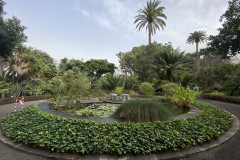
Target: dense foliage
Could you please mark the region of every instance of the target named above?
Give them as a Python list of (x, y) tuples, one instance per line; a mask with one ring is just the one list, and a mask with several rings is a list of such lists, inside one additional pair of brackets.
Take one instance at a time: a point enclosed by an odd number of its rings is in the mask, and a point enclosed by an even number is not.
[(168, 95), (167, 94), (169, 101), (170, 101), (175, 104), (179, 106), (181, 109), (185, 110), (189, 110), (190, 108), (191, 103), (198, 97), (201, 95), (201, 92), (197, 91), (191, 91), (181, 86), (177, 86), (176, 88), (172, 88)]
[(2, 57), (5, 59), (12, 55), (15, 50), (16, 47), (23, 42), (25, 42), (27, 39), (26, 34), (25, 36), (24, 31), (26, 28), (25, 26), (21, 25), (21, 21), (15, 17), (10, 18), (8, 19), (4, 19), (3, 16), (5, 12), (4, 11), (3, 7), (5, 4), (5, 2), (1, 0), (0, 1), (0, 57)]
[(174, 116), (182, 113), (181, 110), (178, 109), (178, 107), (170, 104), (157, 101), (143, 100), (131, 100), (124, 103), (117, 109), (113, 115), (113, 117), (122, 119), (133, 122), (151, 122), (161, 120), (167, 120), (168, 117)]
[(220, 22), (223, 22), (222, 27), (218, 29), (219, 33), (218, 35), (214, 36), (210, 36), (210, 41), (208, 44), (208, 48), (210, 51), (220, 55), (224, 58), (228, 58), (236, 55), (240, 53), (240, 28), (239, 30), (240, 22), (240, 0), (229, 0), (229, 4), (228, 8), (225, 12), (220, 18)]
[(204, 102), (195, 102), (194, 105), (202, 109), (201, 114), (195, 118), (179, 119), (161, 122), (158, 121), (150, 123), (103, 123), (91, 121), (65, 118), (56, 116), (39, 110), (38, 106), (29, 107), (6, 117), (2, 121), (1, 128), (4, 135), (15, 140), (35, 147), (46, 148), (53, 151), (62, 152), (75, 152), (85, 154), (94, 153), (105, 154), (103, 153), (120, 155), (125, 154), (144, 154), (163, 151), (166, 150), (176, 150), (201, 143), (208, 142), (219, 136), (229, 129), (232, 123), (233, 119), (231, 114)]
[(144, 96), (148, 97), (152, 97), (154, 94), (154, 89), (151, 83), (147, 82), (142, 82), (144, 83), (141, 83), (139, 87), (140, 91)]

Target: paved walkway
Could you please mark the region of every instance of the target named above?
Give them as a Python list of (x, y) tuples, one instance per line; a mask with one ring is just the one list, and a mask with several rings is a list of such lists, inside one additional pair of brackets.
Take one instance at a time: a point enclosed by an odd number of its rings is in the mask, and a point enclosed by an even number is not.
[[(230, 139), (230, 140), (218, 147), (213, 148), (208, 150), (207, 151), (192, 155), (188, 157), (181, 159), (182, 160), (239, 160), (240, 158), (240, 154), (239, 150), (240, 144), (240, 134), (239, 132)], [(33, 160), (31, 159), (40, 160), (46, 160), (46, 158), (43, 158), (39, 156), (32, 155), (25, 153), (22, 152), (4, 145), (0, 141), (0, 160)], [(210, 100), (202, 100), (207, 102), (220, 107), (230, 112), (240, 119), (240, 105), (232, 104), (221, 102)], [(0, 108), (0, 120), (12, 111), (14, 107), (14, 104), (8, 104), (6, 105), (1, 105)], [(25, 102), (25, 106), (27, 106), (41, 102), (42, 101), (36, 101), (32, 102)]]

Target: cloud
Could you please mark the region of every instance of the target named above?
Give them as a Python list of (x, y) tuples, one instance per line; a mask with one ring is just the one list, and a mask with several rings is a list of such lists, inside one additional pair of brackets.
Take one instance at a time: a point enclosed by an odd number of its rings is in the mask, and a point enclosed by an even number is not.
[(74, 10), (78, 12), (80, 11), (79, 4), (79, 0), (74, 0)]
[(105, 14), (101, 13), (103, 14), (101, 14), (97, 12), (93, 12), (91, 13), (84, 9), (81, 9), (81, 14), (87, 18), (88, 18), (96, 22), (100, 25), (105, 28), (111, 29), (117, 31), (118, 29), (114, 26), (112, 24), (108, 19)]
[(90, 18), (91, 17), (89, 12), (84, 9), (81, 9), (81, 13), (86, 17)]
[(93, 12), (91, 17), (93, 17), (91, 18), (100, 24), (100, 25), (106, 28), (108, 28), (114, 30), (119, 30), (114, 26), (113, 26), (106, 16), (104, 15), (106, 14), (100, 14), (96, 12)]

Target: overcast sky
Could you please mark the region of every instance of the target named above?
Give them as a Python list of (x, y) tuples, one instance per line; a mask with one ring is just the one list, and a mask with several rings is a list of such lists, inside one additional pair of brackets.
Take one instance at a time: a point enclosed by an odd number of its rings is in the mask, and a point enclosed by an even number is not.
[[(85, 61), (91, 59), (106, 59), (110, 62), (118, 64), (116, 53), (130, 51), (135, 46), (139, 46), (143, 44), (148, 44), (148, 35), (145, 29), (140, 32), (137, 31), (133, 23), (139, 9), (146, 4), (147, 0), (3, 0), (7, 3), (4, 8), (6, 13), (5, 18), (15, 16), (21, 20), (23, 25), (27, 26), (25, 33), (28, 37), (28, 41), (26, 45), (45, 51), (53, 58), (59, 60), (65, 57), (69, 58), (82, 59)], [(157, 32), (151, 39), (160, 43), (172, 42), (175, 48), (179, 47), (182, 51), (191, 52), (195, 52), (195, 45), (186, 44), (186, 40), (190, 33), (200, 30), (206, 30), (208, 35), (217, 35), (217, 28), (221, 27), (219, 20), (220, 16), (225, 12), (228, 6), (228, 0), (162, 0), (160, 4), (166, 8), (164, 12), (168, 18), (166, 21), (166, 28)], [(203, 48), (205, 45), (201, 43), (200, 48)]]

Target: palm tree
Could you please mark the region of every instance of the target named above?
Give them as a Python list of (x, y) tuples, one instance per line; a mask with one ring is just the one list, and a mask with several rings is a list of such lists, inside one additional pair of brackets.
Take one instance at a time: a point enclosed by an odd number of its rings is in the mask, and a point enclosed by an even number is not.
[(159, 0), (153, 0), (155, 1), (150, 0), (150, 2), (147, 2), (147, 6), (145, 6), (144, 4), (143, 9), (138, 10), (139, 16), (138, 14), (135, 18), (134, 24), (137, 23), (136, 29), (137, 27), (139, 31), (146, 26), (146, 30), (148, 30), (149, 34), (149, 46), (151, 43), (151, 35), (156, 34), (156, 30), (160, 30), (160, 26), (162, 29), (163, 30), (166, 25), (163, 19), (162, 18), (168, 19), (167, 18), (163, 11), (165, 8), (166, 7), (159, 6), (160, 2)]
[(199, 43), (201, 42), (205, 42), (207, 40), (206, 31), (196, 31), (192, 33), (190, 33), (190, 35), (187, 40), (187, 43), (190, 44), (196, 43), (196, 55), (197, 65), (197, 69), (198, 71), (200, 61), (198, 60), (200, 59), (198, 49), (199, 51)]

